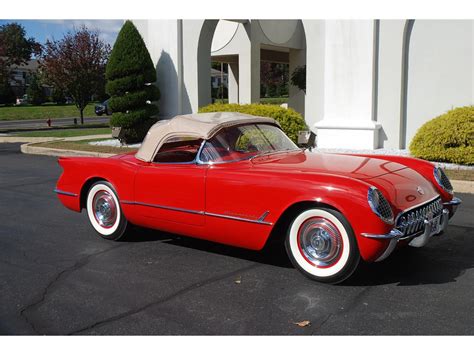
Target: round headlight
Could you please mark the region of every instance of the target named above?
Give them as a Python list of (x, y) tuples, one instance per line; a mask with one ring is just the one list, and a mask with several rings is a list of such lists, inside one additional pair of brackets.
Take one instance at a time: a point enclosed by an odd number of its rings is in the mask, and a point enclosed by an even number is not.
[(433, 171), (434, 177), (438, 185), (444, 190), (450, 194), (452, 194), (453, 190), (453, 188), (451, 184), (449, 179), (445, 173), (442, 168), (435, 167)]
[(374, 187), (370, 187), (368, 191), (368, 201), (369, 205), (374, 213), (384, 222), (390, 224), (394, 224), (394, 215), (391, 207), (387, 200), (383, 195), (378, 189)]

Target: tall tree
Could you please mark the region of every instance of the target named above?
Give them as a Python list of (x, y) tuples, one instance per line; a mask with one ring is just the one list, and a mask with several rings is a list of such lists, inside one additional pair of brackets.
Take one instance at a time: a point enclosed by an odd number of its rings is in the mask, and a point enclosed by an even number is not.
[(0, 26), (0, 75), (5, 74), (12, 65), (19, 65), (27, 63), (33, 55), (39, 55), (41, 51), (41, 45), (31, 37), (27, 39), (24, 27), (17, 23), (10, 23)]
[(100, 86), (105, 84), (105, 68), (110, 52), (110, 45), (101, 40), (97, 31), (89, 30), (85, 25), (77, 29), (67, 32), (61, 40), (46, 41), (40, 62), (40, 66), (44, 73), (46, 79), (49, 83), (63, 91), (67, 92), (73, 99), (80, 113), (81, 124), (85, 123), (83, 113), (85, 108), (90, 101), (92, 95), (100, 90)]
[(156, 82), (156, 69), (144, 42), (139, 32), (131, 21), (126, 21), (119, 33), (107, 65), (106, 74), (107, 81), (106, 90), (110, 96), (109, 105), (113, 112), (111, 122), (112, 127), (121, 127), (119, 139), (128, 143), (139, 142), (143, 140), (149, 128), (156, 120), (153, 116), (158, 113), (158, 107), (151, 102), (158, 100), (160, 96), (158, 88), (151, 83)]
[(34, 38), (27, 38), (25, 30), (19, 23), (9, 23), (0, 26), (0, 103), (9, 104), (15, 103), (15, 95), (10, 85), (10, 70), (13, 65), (19, 65), (27, 63), (31, 59), (33, 55), (39, 55), (41, 51), (41, 45), (34, 40)]

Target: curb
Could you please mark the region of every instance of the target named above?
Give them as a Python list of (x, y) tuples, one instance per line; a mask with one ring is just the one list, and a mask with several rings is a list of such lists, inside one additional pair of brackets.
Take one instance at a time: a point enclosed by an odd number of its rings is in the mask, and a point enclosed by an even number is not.
[(111, 138), (111, 134), (102, 134), (100, 135), (89, 135), (85, 136), (67, 137), (31, 137), (9, 136), (0, 136), (0, 143), (42, 143), (56, 141), (60, 140), (69, 141), (77, 141), (90, 139), (94, 139)]
[(111, 157), (117, 154), (104, 153), (83, 151), (71, 150), (60, 149), (41, 147), (37, 147), (30, 144), (32, 143), (21, 144), (21, 152), (25, 154), (30, 154), (52, 156), (72, 156), (95, 157)]

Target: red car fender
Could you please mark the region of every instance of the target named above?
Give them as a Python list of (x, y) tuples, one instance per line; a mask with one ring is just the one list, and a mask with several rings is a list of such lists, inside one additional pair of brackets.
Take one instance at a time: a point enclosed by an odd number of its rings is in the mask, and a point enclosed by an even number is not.
[[(59, 191), (58, 196), (62, 203), (68, 208), (77, 212), (81, 212), (81, 194), (87, 193), (87, 189), (94, 181), (105, 180), (111, 183), (114, 187), (120, 199), (133, 199), (133, 179), (138, 168), (136, 164), (124, 162), (120, 165), (116, 157), (110, 158), (76, 157), (73, 158), (61, 157), (58, 160), (59, 165), (64, 169), (58, 181), (56, 187), (56, 191)], [(123, 212), (127, 216), (127, 206), (123, 206)]]
[(433, 168), (434, 170), (435, 165), (428, 161), (416, 158), (401, 156), (395, 156), (385, 155), (381, 156), (377, 155), (367, 155), (353, 154), (361, 157), (378, 158), (398, 163), (406, 166), (416, 171), (420, 174), (426, 179), (432, 183), (435, 188), (439, 193), (443, 201), (444, 202), (452, 200), (454, 194), (450, 194), (440, 187), (436, 181), (434, 177)]
[(355, 235), (361, 256), (366, 261), (374, 261), (383, 253), (389, 244), (389, 240), (368, 238), (361, 235), (361, 233), (386, 234), (393, 228), (393, 225), (386, 224), (372, 211), (367, 201), (367, 196), (368, 190), (371, 185), (354, 179), (339, 176), (325, 175), (319, 175), (316, 179), (317, 183), (294, 198), (287, 203), (282, 210), (280, 215), (289, 208), (294, 205), (303, 201), (313, 201), (316, 205), (332, 207), (344, 215), (351, 225)]

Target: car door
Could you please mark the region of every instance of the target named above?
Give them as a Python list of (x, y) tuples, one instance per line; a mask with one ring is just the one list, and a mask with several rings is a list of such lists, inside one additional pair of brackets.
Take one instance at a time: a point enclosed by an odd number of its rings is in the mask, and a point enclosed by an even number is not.
[(201, 140), (185, 140), (185, 136), (181, 142), (174, 137), (173, 142), (165, 142), (155, 157), (154, 161), (140, 168), (135, 177), (135, 204), (140, 214), (156, 220), (159, 227), (159, 220), (183, 224), (200, 226), (204, 224), (205, 196), (205, 178), (207, 166), (196, 164), (194, 158), (201, 143)]

